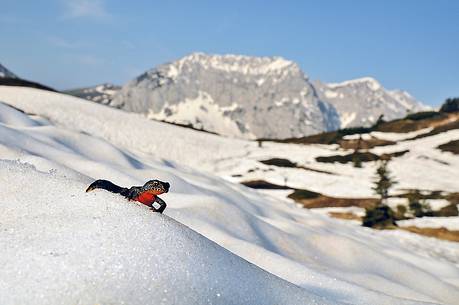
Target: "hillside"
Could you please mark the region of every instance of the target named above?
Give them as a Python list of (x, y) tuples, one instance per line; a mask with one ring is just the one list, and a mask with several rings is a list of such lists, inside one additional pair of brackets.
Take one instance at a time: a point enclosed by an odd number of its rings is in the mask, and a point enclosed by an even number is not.
[[(269, 305), (268, 299), (261, 298), (264, 293), (277, 303), (420, 304), (424, 302), (453, 305), (457, 299), (459, 245), (399, 231), (376, 231), (338, 220), (298, 207), (283, 194), (252, 190), (232, 182), (258, 177), (282, 184), (287, 176), (287, 184), (337, 196), (342, 194), (367, 196), (371, 190), (369, 181), (376, 165), (370, 161), (358, 170), (347, 164), (333, 165), (314, 161), (315, 157), (343, 153), (333, 145), (300, 145), (264, 142), (261, 148), (254, 142), (226, 138), (149, 120), (140, 115), (129, 113), (65, 95), (33, 89), (2, 86), (0, 91), (0, 154), (2, 159), (18, 160), (34, 165), (36, 170), (12, 162), (0, 163), (2, 182), (0, 204), (10, 211), (4, 216), (17, 215), (19, 221), (32, 222), (20, 229), (5, 221), (10, 243), (17, 245), (0, 257), (8, 267), (3, 270), (28, 287), (34, 283), (29, 294), (33, 296), (50, 282), (60, 291), (69, 280), (66, 276), (62, 283), (51, 280), (64, 269), (48, 268), (41, 282), (21, 278), (13, 267), (40, 270), (42, 265), (55, 266), (54, 261), (72, 269), (81, 264), (71, 252), (57, 252), (58, 245), (70, 250), (76, 244), (82, 244), (76, 253), (87, 250), (95, 256), (85, 256), (95, 273), (107, 272), (107, 284), (98, 281), (70, 294), (96, 296), (86, 300), (92, 303), (128, 296), (140, 304), (144, 295), (169, 304), (188, 298), (190, 303), (207, 303), (201, 297), (211, 291), (221, 299), (229, 293), (248, 303), (255, 299)], [(457, 131), (453, 131), (413, 140), (414, 149), (394, 161), (394, 172), (400, 179), (400, 188), (412, 186), (422, 188), (424, 184), (452, 191), (458, 187), (453, 178), (457, 168), (457, 156), (433, 148), (458, 137)], [(97, 178), (108, 178), (121, 185), (139, 185), (151, 177), (171, 182), (171, 192), (162, 196), (169, 205), (163, 217), (105, 192), (82, 193), (88, 182)], [(305, 168), (286, 168), (263, 164), (261, 159), (288, 157)], [(13, 264), (11, 259), (19, 251), (27, 257), (36, 257), (36, 249), (42, 249), (44, 240), (49, 242), (39, 260), (28, 260), (26, 264)], [(132, 277), (117, 279), (108, 266), (124, 270), (133, 267)], [(37, 210), (22, 192), (28, 182), (32, 194), (37, 193)], [(227, 281), (212, 272), (220, 266), (234, 266), (234, 271), (221, 272)], [(285, 281), (269, 275), (218, 247), (220, 246)], [(150, 260), (160, 256), (172, 267), (163, 269)], [(33, 241), (47, 225), (57, 229)], [(416, 180), (412, 176), (428, 167), (430, 174)], [(91, 245), (108, 243), (100, 254), (93, 251)], [(56, 204), (61, 205), (62, 224), (55, 216)], [(4, 294), (12, 304), (19, 292)], [(103, 254), (108, 254), (106, 267), (98, 265)], [(68, 236), (74, 236), (74, 242), (60, 244)], [(38, 225), (39, 231), (30, 235), (32, 225)], [(12, 282), (7, 281), (0, 288), (9, 289)], [(72, 277), (69, 283), (79, 283), (79, 277)], [(404, 147), (398, 145), (386, 149), (393, 151)], [(141, 280), (142, 284), (138, 290), (131, 288)], [(432, 159), (438, 159), (451, 165), (445, 166)], [(155, 286), (164, 291), (155, 296)], [(234, 299), (224, 299), (223, 304), (231, 304)], [(159, 271), (159, 275), (150, 279), (148, 275)], [(240, 282), (240, 286), (229, 286), (233, 281)], [(184, 289), (186, 285), (203, 289)], [(425, 153), (430, 159), (418, 158)], [(203, 235), (199, 236), (180, 224)], [(206, 265), (199, 264), (204, 256)]]

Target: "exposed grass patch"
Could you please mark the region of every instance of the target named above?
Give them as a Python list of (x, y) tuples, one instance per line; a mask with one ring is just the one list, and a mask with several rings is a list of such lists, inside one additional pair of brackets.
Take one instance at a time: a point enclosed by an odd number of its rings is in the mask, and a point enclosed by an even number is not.
[(333, 163), (337, 162), (343, 164), (350, 163), (355, 159), (353, 158), (357, 158), (362, 162), (378, 161), (381, 158), (377, 155), (373, 153), (369, 152), (357, 152), (352, 154), (342, 155), (322, 156), (316, 157), (316, 161), (324, 163)]
[(343, 139), (338, 141), (338, 143), (342, 149), (353, 149), (351, 150), (359, 149), (357, 150), (364, 149), (369, 149), (380, 146), (385, 146), (392, 145), (396, 144), (396, 142), (387, 140), (380, 139), (373, 137), (371, 139), (365, 140), (361, 139), (345, 140)]
[(334, 173), (327, 171), (312, 168), (300, 165), (287, 159), (279, 158), (271, 158), (273, 159), (263, 160), (258, 162), (265, 164), (266, 165), (282, 167), (291, 168), (295, 168), (322, 173), (332, 175), (336, 175), (336, 173)]
[(443, 151), (451, 152), (451, 153), (455, 154), (459, 154), (459, 140), (455, 140), (438, 146), (437, 148)]
[(435, 135), (451, 130), (455, 129), (459, 129), (459, 115), (455, 118), (452, 116), (456, 116), (454, 115), (449, 115), (454, 118), (453, 119), (453, 121), (447, 122), (447, 123), (436, 126), (430, 132), (423, 134), (417, 136), (412, 138), (406, 139), (404, 141), (414, 140), (431, 136)]
[(459, 242), (459, 231), (457, 231), (449, 230), (443, 227), (439, 228), (422, 228), (414, 226), (410, 226), (406, 227), (398, 227), (402, 230), (405, 230), (414, 233), (430, 237), (434, 237), (439, 239), (451, 241), (455, 242)]
[(328, 215), (331, 217), (339, 219), (347, 220), (351, 220), (362, 221), (362, 217), (350, 212), (328, 212)]
[(374, 207), (377, 204), (378, 200), (374, 198), (340, 198), (323, 195), (319, 193), (313, 192), (306, 190), (296, 190), (288, 196), (296, 202), (303, 205), (303, 207), (308, 208), (314, 208), (337, 207), (350, 207), (354, 206), (364, 208)]
[(248, 181), (242, 182), (240, 183), (248, 187), (256, 189), (277, 189), (286, 190), (291, 189), (291, 188), (287, 186), (283, 186), (275, 184), (262, 180), (251, 180), (253, 181)]
[(245, 186), (256, 189), (273, 189), (286, 190), (290, 189), (294, 191), (287, 197), (300, 204), (305, 208), (314, 208), (337, 207), (350, 207), (354, 206), (366, 208), (375, 206), (378, 200), (374, 198), (341, 198), (326, 196), (317, 192), (304, 189), (297, 189), (275, 184), (262, 180), (254, 180), (250, 181), (240, 182)]
[(297, 164), (287, 159), (279, 158), (274, 158), (266, 160), (258, 161), (266, 165), (278, 166), (279, 167), (297, 168), (298, 166)]
[(356, 152), (345, 155), (341, 155), (323, 156), (316, 157), (316, 161), (326, 163), (333, 163), (337, 162), (343, 164), (352, 163), (356, 158), (362, 162), (369, 162), (381, 160), (387, 160), (394, 157), (398, 157), (406, 154), (410, 150), (406, 150), (402, 151), (396, 152), (389, 154), (377, 155), (373, 153), (369, 152)]
[[(282, 143), (305, 144), (328, 144), (351, 145), (342, 138), (347, 135), (366, 134), (375, 131), (386, 132), (403, 133), (420, 130), (430, 127), (435, 128), (431, 132), (409, 139), (410, 140), (433, 135), (449, 130), (459, 128), (459, 113), (455, 112), (451, 113), (429, 111), (427, 112), (421, 112), (407, 115), (405, 118), (386, 122), (381, 122), (371, 127), (363, 127), (347, 128), (304, 137), (283, 139), (284, 140), (261, 139), (264, 141), (273, 141)], [(391, 145), (383, 141), (363, 144), (374, 147), (376, 146)]]
[(301, 202), (302, 200), (315, 199), (322, 197), (323, 195), (319, 193), (303, 189), (295, 189), (293, 193), (288, 196), (288, 198), (290, 198), (296, 201), (297, 202)]
[(428, 119), (437, 117), (442, 115), (442, 113), (434, 111), (422, 111), (424, 112), (420, 112), (409, 114), (403, 119), (408, 120), (412, 120), (416, 121)]

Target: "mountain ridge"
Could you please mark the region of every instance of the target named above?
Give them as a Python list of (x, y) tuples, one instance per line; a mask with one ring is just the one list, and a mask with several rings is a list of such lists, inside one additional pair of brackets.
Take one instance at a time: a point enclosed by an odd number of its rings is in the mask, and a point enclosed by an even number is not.
[(301, 70), (297, 64), (279, 57), (254, 57), (234, 55), (208, 55), (201, 53), (194, 53), (181, 59), (149, 70), (125, 85), (116, 95), (110, 105), (132, 112), (144, 113), (150, 118), (174, 123), (187, 124), (224, 135), (250, 139), (261, 138), (282, 138), (335, 129), (339, 126), (339, 117), (333, 106), (320, 100), (308, 78)]
[(301, 69), (297, 63), (280, 57), (257, 57), (231, 54), (219, 55), (196, 52), (148, 70), (118, 89), (111, 90), (109, 95), (104, 92), (98, 93), (98, 86), (83, 89), (93, 92), (88, 96), (68, 91), (68, 93), (127, 111), (141, 113), (152, 119), (182, 125), (223, 135), (249, 139), (265, 138), (280, 139), (299, 137), (350, 127), (373, 125), (382, 114), (386, 120), (402, 118), (409, 112), (421, 111), (429, 109), (404, 90), (386, 90), (380, 82), (371, 77), (364, 77), (337, 83), (324, 83), (318, 80), (312, 81)]
[(336, 83), (324, 83), (320, 81), (315, 81), (314, 84), (317, 89), (319, 97), (332, 104), (337, 110), (340, 115), (341, 121), (341, 128), (362, 126), (369, 127), (375, 123), (382, 114), (386, 120), (391, 120), (404, 117), (407, 113), (427, 110), (431, 109), (418, 101), (406, 91), (398, 89), (393, 90), (389, 90), (383, 87), (381, 83), (372, 77), (363, 77)]

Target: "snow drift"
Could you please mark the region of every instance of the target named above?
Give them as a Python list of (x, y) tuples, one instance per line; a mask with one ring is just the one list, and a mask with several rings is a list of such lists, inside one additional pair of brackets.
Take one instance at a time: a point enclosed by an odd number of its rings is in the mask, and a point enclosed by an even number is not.
[(63, 178), (55, 174), (39, 172), (31, 166), (14, 162), (0, 161), (0, 181), (2, 188), (0, 227), (2, 232), (0, 236), (0, 304), (9, 304), (332, 304), (325, 299), (308, 293), (304, 290), (276, 277), (249, 263), (167, 216), (153, 213), (143, 207), (106, 193), (86, 194), (81, 190), (86, 186), (82, 181)]

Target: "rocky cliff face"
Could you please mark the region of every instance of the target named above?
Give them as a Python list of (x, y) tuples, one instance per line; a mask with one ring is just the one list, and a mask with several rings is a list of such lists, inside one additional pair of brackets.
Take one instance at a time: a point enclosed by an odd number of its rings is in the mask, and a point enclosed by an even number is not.
[(384, 120), (390, 120), (404, 117), (407, 113), (421, 111), (429, 108), (419, 102), (407, 92), (399, 90), (386, 90), (379, 82), (372, 78), (367, 77), (333, 84), (325, 84), (318, 81), (314, 83), (316, 89), (319, 97), (333, 105), (337, 110), (339, 114), (341, 122), (341, 128), (360, 126), (369, 126), (375, 123), (380, 115), (384, 115)]
[(189, 124), (196, 128), (203, 129), (225, 135), (246, 138), (280, 138), (297, 137), (340, 128), (340, 120), (334, 107), (325, 101), (319, 99), (314, 88), (297, 64), (278, 57), (254, 57), (230, 55), (223, 56), (194, 53), (177, 61), (162, 65), (146, 72), (124, 86), (109, 105), (133, 112), (144, 113), (154, 119), (183, 124)]
[(80, 88), (67, 90), (63, 92), (71, 95), (89, 100), (95, 102), (106, 105), (110, 104), (114, 96), (122, 87), (108, 83), (101, 84), (91, 87)]

